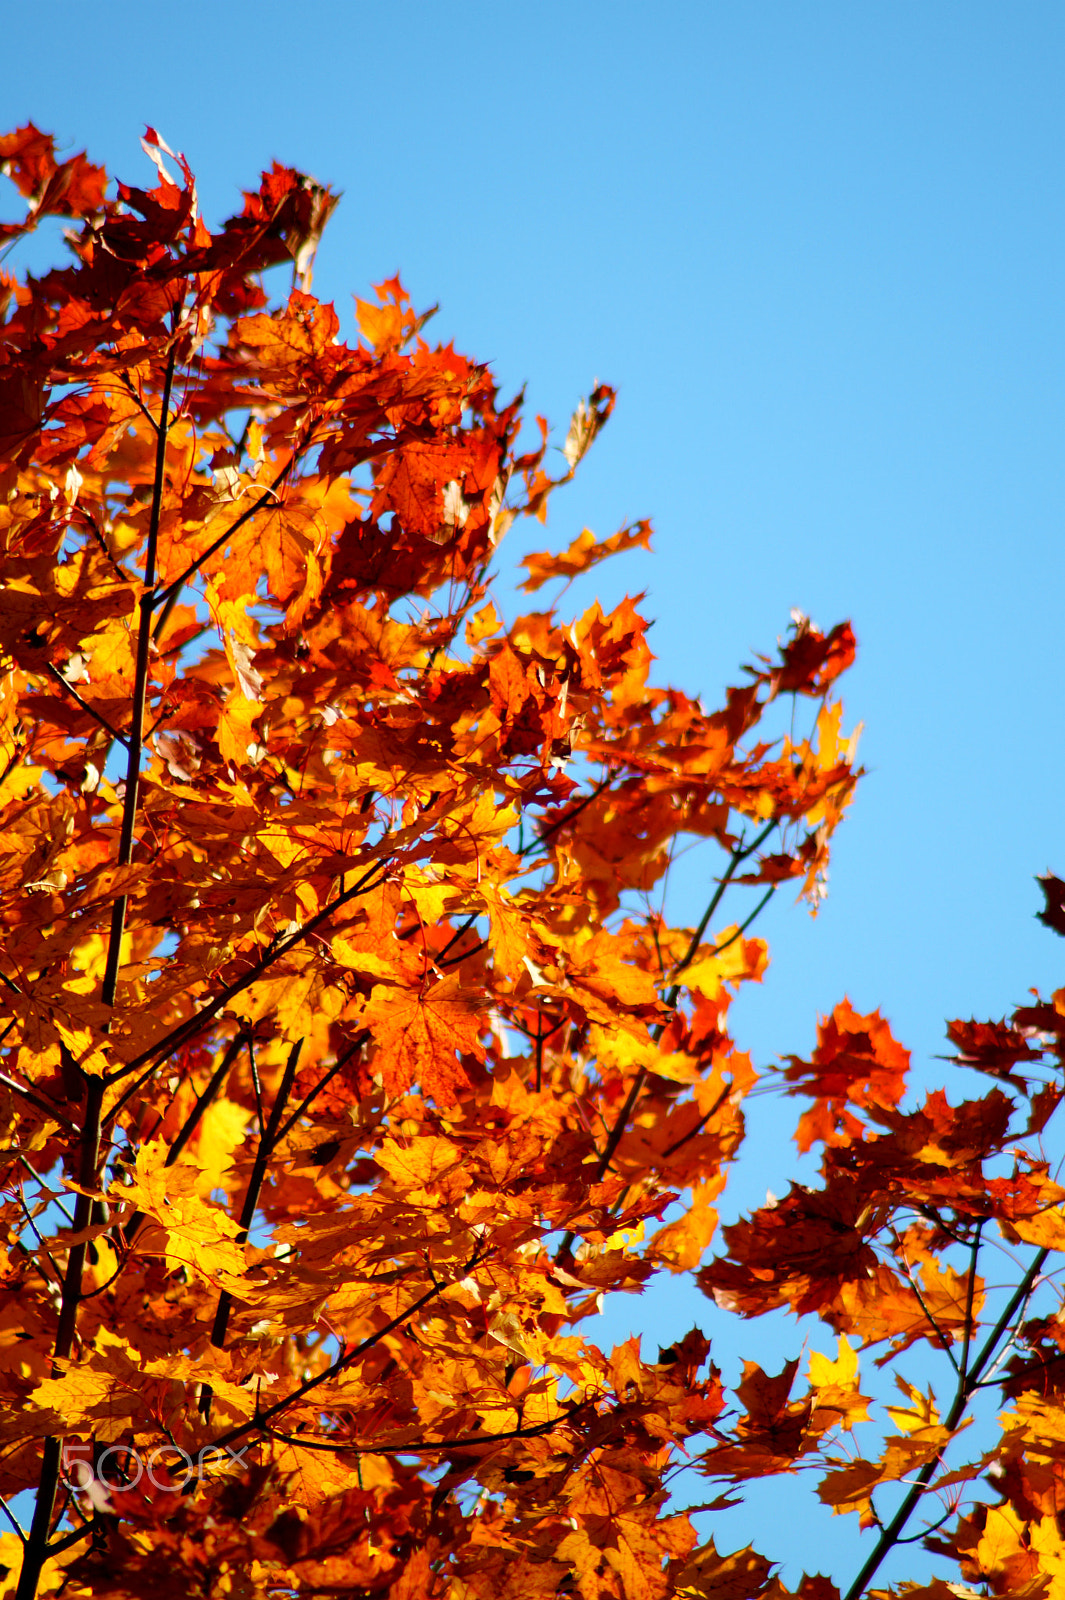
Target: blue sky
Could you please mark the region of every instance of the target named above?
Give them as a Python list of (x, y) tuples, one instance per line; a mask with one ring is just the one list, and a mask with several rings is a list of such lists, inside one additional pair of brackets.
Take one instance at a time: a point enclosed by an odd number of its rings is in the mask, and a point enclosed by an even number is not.
[[(617, 412), (569, 491), (554, 500), (550, 539), (559, 548), (587, 525), (603, 536), (637, 516), (655, 520), (655, 547), (602, 568), (573, 604), (647, 589), (659, 675), (714, 703), (751, 651), (770, 649), (796, 606), (825, 626), (852, 617), (861, 651), (844, 689), (849, 722), (861, 719), (867, 777), (838, 841), (828, 903), (815, 923), (779, 895), (764, 920), (774, 961), (764, 987), (736, 1007), (740, 1041), (760, 1060), (812, 1048), (816, 1019), (846, 993), (860, 1011), (880, 1006), (923, 1074), (941, 1080), (944, 1016), (1003, 1016), (1028, 991), (1061, 983), (1060, 945), (1036, 920), (1038, 871), (1065, 872), (1061, 667), (1063, 456), (1062, 170), (1065, 10), (1056, 4), (763, 1), (743, 3), (344, 4), (62, 4), (15, 7), (6, 19), (5, 127), (30, 119), (136, 183), (152, 174), (137, 142), (147, 122), (191, 160), (209, 222), (221, 219), (274, 156), (345, 191), (320, 251), (314, 286), (351, 328), (351, 294), (399, 269), (418, 306), (441, 302), (432, 331), (493, 368), (563, 432), (574, 403), (597, 375), (620, 388)], [(815, 1525), (794, 1515), (780, 1558), (846, 1575), (855, 1543), (840, 1519)], [(747, 1204), (784, 1189), (794, 1163), (772, 1112), (754, 1112), (759, 1159), (736, 1193)], [(711, 1309), (665, 1295), (633, 1315), (666, 1338), (694, 1315), (732, 1357), (740, 1347)], [(763, 1327), (744, 1337), (766, 1365), (798, 1350), (798, 1335)], [(694, 920), (704, 900), (709, 862), (694, 856), (677, 905)], [(750, 1522), (718, 1520), (721, 1549), (751, 1537)]]

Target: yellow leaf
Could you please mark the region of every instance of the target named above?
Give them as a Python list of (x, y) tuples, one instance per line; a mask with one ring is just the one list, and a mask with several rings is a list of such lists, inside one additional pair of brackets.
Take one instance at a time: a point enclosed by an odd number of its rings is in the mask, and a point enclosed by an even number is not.
[(384, 1170), (401, 1191), (426, 1192), (439, 1184), (442, 1175), (461, 1163), (461, 1152), (451, 1140), (434, 1135), (413, 1138), (403, 1143), (387, 1137), (374, 1157), (375, 1163)]
[(359, 947), (352, 941), (341, 935), (334, 935), (331, 941), (331, 947), (334, 958), (339, 964), (352, 970), (362, 972), (374, 977), (396, 980), (398, 974), (396, 965), (373, 951)]
[(693, 1185), (693, 1197), (691, 1205), (682, 1217), (667, 1224), (656, 1232), (649, 1247), (648, 1255), (666, 1265), (671, 1272), (678, 1273), (693, 1271), (698, 1267), (716, 1229), (719, 1214), (709, 1201), (720, 1193), (725, 1181), (725, 1174), (721, 1173), (713, 1179)]
[(820, 1352), (811, 1353), (809, 1379), (812, 1388), (821, 1389), (831, 1386), (847, 1389), (856, 1387), (859, 1365), (857, 1352), (851, 1345), (846, 1335), (840, 1335), (838, 1343), (838, 1357), (834, 1362)]
[(223, 1176), (231, 1168), (233, 1155), (243, 1141), (250, 1114), (248, 1110), (223, 1097), (209, 1105), (201, 1120), (197, 1145), (199, 1173), (196, 1189), (201, 1198), (207, 1199), (213, 1190), (221, 1186)]
[(363, 1487), (355, 1455), (348, 1463), (335, 1453), (303, 1448), (294, 1440), (275, 1446), (275, 1462), (278, 1470), (288, 1482), (293, 1502), (302, 1508), (311, 1509), (335, 1500), (340, 1495)]
[[(92, 1415), (93, 1408), (101, 1400), (109, 1397), (115, 1385), (115, 1374), (104, 1367), (93, 1370), (87, 1366), (71, 1366), (59, 1377), (43, 1379), (33, 1390), (30, 1399), (36, 1409), (58, 1410), (63, 1404), (63, 1413), (70, 1427), (78, 1426)], [(98, 1332), (95, 1353), (120, 1365), (122, 1356), (131, 1366), (136, 1356), (133, 1348), (126, 1340), (102, 1326)]]
[(431, 926), (439, 922), (449, 907), (453, 907), (460, 898), (454, 885), (435, 881), (435, 869), (416, 866), (406, 866), (402, 876), (403, 890), (414, 902), (418, 915), (426, 925)]
[(687, 988), (696, 990), (710, 1000), (717, 999), (725, 982), (734, 984), (745, 981), (760, 981), (768, 965), (768, 950), (764, 940), (733, 937), (738, 931), (735, 926), (722, 931), (717, 940), (718, 954), (711, 951), (699, 957), (679, 974), (679, 981)]
[(1021, 1538), (1024, 1525), (1017, 1513), (1010, 1505), (988, 1509), (984, 1531), (977, 1547), (976, 1556), (982, 1572), (993, 1573), (1001, 1570), (1013, 1556), (1017, 1555), (1023, 1548)]
[(609, 1028), (594, 1023), (589, 1029), (589, 1051), (600, 1063), (624, 1073), (634, 1072), (642, 1068), (675, 1082), (693, 1084), (702, 1080), (696, 1059), (681, 1052), (667, 1053), (660, 1051), (654, 1041), (646, 1035), (640, 1036), (623, 1027)]
[(1029, 1524), (1029, 1540), (1031, 1550), (1037, 1555), (1042, 1572), (1051, 1577), (1049, 1600), (1060, 1600), (1065, 1591), (1065, 1546), (1058, 1528), (1057, 1519), (1052, 1515), (1045, 1515), (1036, 1523)]
[(239, 689), (234, 689), (229, 695), (219, 712), (216, 727), (216, 739), (223, 759), (239, 767), (247, 761), (249, 748), (257, 742), (253, 724), (262, 711), (261, 703), (248, 699)]
[(510, 1313), (499, 1313), (492, 1318), (490, 1332), (492, 1337), (521, 1356), (523, 1360), (535, 1365), (542, 1365), (550, 1345), (549, 1338), (538, 1329), (526, 1326), (517, 1316)]
[(1061, 1448), (1065, 1443), (1065, 1408), (1049, 1399), (1028, 1391), (1018, 1396), (1011, 1411), (1006, 1412), (1002, 1418), (1003, 1426), (1013, 1432), (1021, 1432), (1023, 1439), (1031, 1446), (1047, 1445), (1047, 1454), (1062, 1454)]
[(833, 1361), (816, 1351), (811, 1355), (809, 1377), (811, 1386), (815, 1393), (815, 1407), (822, 1413), (836, 1414), (833, 1421), (849, 1431), (857, 1422), (868, 1420), (868, 1400), (857, 1391), (859, 1365), (857, 1352), (850, 1344), (846, 1336), (840, 1335), (837, 1360)]
[(675, 1592), (680, 1600), (746, 1600), (763, 1593), (771, 1569), (769, 1561), (754, 1551), (752, 1545), (727, 1556), (718, 1555), (712, 1539), (708, 1544), (694, 1551), (678, 1575)]
[[(182, 1268), (194, 1270), (213, 1284), (247, 1299), (252, 1288), (245, 1274), (244, 1248), (234, 1241), (241, 1230), (238, 1222), (218, 1206), (205, 1203), (196, 1193), (197, 1169), (180, 1163), (168, 1168), (163, 1165), (167, 1151), (162, 1141), (154, 1140), (138, 1149), (135, 1181), (112, 1192), (112, 1200), (134, 1204), (157, 1223), (165, 1234), (164, 1254), (169, 1272)], [(140, 1249), (152, 1250), (152, 1234), (137, 1238)]]
[(1010, 1226), (1013, 1232), (1027, 1243), (1058, 1251), (1065, 1251), (1065, 1207), (1057, 1205), (1032, 1217), (1011, 1222)]
[(467, 643), (474, 648), (486, 639), (496, 636), (501, 630), (501, 625), (493, 603), (489, 600), (482, 608), (474, 613), (467, 622), (465, 631)]
[(495, 965), (507, 979), (516, 980), (524, 971), (524, 958), (529, 948), (529, 928), (525, 918), (510, 896), (494, 885), (486, 882), (479, 887), (479, 895), (484, 903), (490, 917), (489, 942)]
[(913, 1401), (912, 1407), (884, 1407), (902, 1433), (912, 1435), (923, 1429), (938, 1426), (939, 1413), (930, 1387), (926, 1396), (900, 1376), (896, 1375), (896, 1386)]

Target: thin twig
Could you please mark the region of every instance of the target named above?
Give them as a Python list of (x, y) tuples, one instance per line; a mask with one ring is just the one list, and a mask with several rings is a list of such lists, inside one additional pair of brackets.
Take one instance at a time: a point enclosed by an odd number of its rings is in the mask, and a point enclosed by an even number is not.
[(608, 789), (613, 779), (613, 774), (609, 774), (584, 796), (568, 811), (541, 829), (535, 838), (516, 853), (522, 858), (544, 843), (551, 835), (575, 819), (583, 810)]
[[(266, 1130), (262, 1132), (242, 1208), (237, 1243), (242, 1245), (247, 1240), (258, 1204), (263, 1182), (278, 1141), (278, 1128), (293, 1085), (304, 1040), (300, 1038), (291, 1047)], [(211, 1343), (215, 1348), (224, 1349), (229, 1317), (234, 1297), (227, 1289), (220, 1294), (211, 1335)], [(200, 1399), (200, 1410), (205, 1422), (209, 1422), (213, 1391), (209, 1384), (204, 1384)]]
[(137, 392), (127, 372), (123, 371), (119, 375), (119, 380), (127, 391), (151, 426), (154, 432), (158, 433), (159, 425), (154, 417)]
[[(144, 593), (141, 598), (134, 689), (132, 698), (130, 732), (126, 745), (128, 760), (118, 854), (118, 866), (130, 865), (133, 853), (133, 834), (138, 807), (144, 714), (147, 694), (152, 604), (166, 456), (170, 400), (176, 362), (176, 342), (171, 349), (166, 368), (160, 409), (154, 482), (145, 559)], [(113, 1007), (116, 993), (128, 896), (122, 893), (114, 901), (105, 973), (100, 998), (106, 1006)]]
[(663, 1153), (663, 1160), (672, 1155), (685, 1144), (698, 1135), (706, 1124), (720, 1109), (727, 1100), (734, 1086), (730, 1083), (723, 1086), (721, 1091), (709, 1110), (699, 1120), (691, 1130), (673, 1143)]
[(45, 1209), (53, 1204), (73, 1231), (74, 1223), (73, 1215), (67, 1208), (58, 1194), (46, 1188), (39, 1174), (24, 1155), (20, 1153), (18, 1157), (18, 1164), (24, 1168), (31, 1180), (38, 1185), (38, 1196), (42, 1203), (41, 1210)]
[[(433, 958), (434, 964), (439, 965), (447, 953), (472, 926), (477, 921), (478, 913), (469, 916), (463, 924), (455, 931), (447, 942)], [(417, 923), (412, 931), (416, 931)]]
[(50, 1280), (45, 1272), (40, 1269), (42, 1277), (48, 1285), (50, 1294), (62, 1281), (63, 1275), (54, 1257), (48, 1247), (31, 1211), (27, 1205), (20, 1185), (17, 1192), (17, 1199), (28, 1226), (36, 1237), (41, 1254), (46, 1258), (54, 1273), (54, 1279)]
[(47, 1555), (48, 1559), (52, 1559), (61, 1552), (71, 1547), (85, 1537), (93, 1532), (96, 1526), (95, 1517), (85, 1522), (81, 1527), (70, 1531), (57, 1540), (53, 1540), (48, 1546)]
[[(270, 1160), (276, 1147), (278, 1128), (293, 1085), (304, 1040), (300, 1038), (291, 1047), (266, 1129), (262, 1132), (241, 1212), (238, 1243), (246, 1242), (254, 1217)], [(228, 1291), (221, 1291), (210, 1342), (217, 1348), (223, 1348), (229, 1315), (233, 1297)]]
[[(264, 1411), (259, 1411), (245, 1423), (238, 1424), (210, 1443), (206, 1448), (224, 1450), (241, 1437), (258, 1430), (272, 1418), (298, 1402), (320, 1385), (331, 1380), (401, 1326), (448, 1287), (447, 1282), (433, 1284), (407, 1307), (350, 1350), (346, 1351), (321, 1373), (302, 1382), (294, 1391), (275, 1402)], [(479, 1251), (464, 1264), (458, 1282), (469, 1276), (485, 1258), (487, 1251)]]
[(901, 1265), (907, 1281), (928, 1321), (936, 1334), (942, 1349), (953, 1367), (956, 1374), (961, 1375), (962, 1370), (951, 1346), (951, 1341), (939, 1324), (931, 1310), (927, 1305), (920, 1287), (905, 1256), (903, 1243), (896, 1229), (892, 1226), (891, 1231), (896, 1249), (896, 1259), (901, 1259)]
[(124, 570), (111, 551), (95, 519), (82, 504), (75, 504), (71, 509), (71, 514), (80, 516), (88, 525), (93, 536), (98, 546), (113, 570), (121, 581), (128, 584), (132, 581), (130, 577)]
[[(15, 1600), (34, 1600), (44, 1562), (48, 1557), (48, 1543), (60, 1473), (62, 1437), (50, 1434), (43, 1442), (41, 1467), (35, 1504)], [(95, 1187), (99, 1149), (100, 1115), (104, 1086), (101, 1077), (88, 1077), (86, 1085), (86, 1106), (78, 1177), (81, 1191), (77, 1194), (74, 1217), (76, 1234), (83, 1234), (89, 1227), (94, 1204), (89, 1192)], [(52, 1377), (60, 1377), (62, 1363), (69, 1359), (73, 1345), (86, 1253), (85, 1239), (70, 1247), (64, 1278), (53, 1358)]]
[(67, 694), (108, 733), (111, 739), (121, 743), (128, 752), (129, 742), (126, 736), (116, 730), (107, 718), (80, 695), (76, 688), (70, 683), (52, 662), (46, 662), (45, 667), (48, 672), (62, 687)]
[(262, 1431), (266, 1437), (313, 1451), (325, 1453), (387, 1456), (398, 1454), (436, 1454), (464, 1448), (491, 1447), (498, 1442), (543, 1436), (572, 1420), (574, 1413), (583, 1407), (577, 1406), (559, 1416), (540, 1423), (494, 1433), (471, 1434), (434, 1442), (396, 1441), (389, 1445), (373, 1446), (356, 1442), (343, 1443), (286, 1434), (262, 1424)]
[(975, 1284), (981, 1237), (984, 1224), (983, 1220), (979, 1220), (976, 1225), (973, 1239), (970, 1249), (970, 1265), (967, 1280), (967, 1289), (965, 1319), (962, 1354), (960, 1364), (960, 1376), (964, 1382), (967, 1375), (973, 1328), (973, 1310), (975, 1294)]
[[(779, 823), (773, 818), (748, 846), (736, 849), (732, 852), (729, 863), (710, 902), (699, 924), (693, 934), (685, 955), (675, 968), (673, 974), (675, 979), (692, 963), (707, 928), (723, 897), (738, 867), (758, 850)], [(671, 1010), (676, 1004), (682, 985), (675, 981), (664, 1002)], [(774, 885), (744, 926), (748, 926), (776, 889)], [(740, 935), (738, 931), (713, 954), (719, 954)]]
[(455, 966), (488, 947), (488, 939), (479, 939), (474, 945), (445, 959), (439, 956), (435, 958), (434, 965), (440, 968)]
[(25, 1546), (27, 1541), (27, 1536), (5, 1501), (0, 1501), (0, 1509), (7, 1518), (23, 1546)]
[(36, 1106), (70, 1134), (76, 1135), (79, 1131), (73, 1122), (51, 1104), (35, 1092), (20, 1084), (4, 1072), (0, 1072), (0, 1082)]
[(363, 1030), (345, 1053), (328, 1070), (295, 1110), (290, 1115), (278, 1131), (275, 1140), (276, 1146), (280, 1144), (332, 1078), (338, 1074), (361, 1049), (370, 1036), (369, 1030)]
[(711, 951), (711, 959), (719, 957), (748, 930), (777, 892), (779, 884), (772, 884), (745, 920), (725, 939)]
[(223, 988), (193, 1016), (177, 1027), (163, 1039), (109, 1075), (107, 1081), (110, 1086), (150, 1063), (155, 1067), (202, 1031), (234, 997), (263, 975), (275, 962), (281, 959), (305, 940), (336, 911), (360, 894), (368, 892), (383, 880), (372, 881), (378, 872), (385, 873), (389, 864), (388, 858), (373, 863), (356, 883), (344, 891), (291, 934), (270, 947), (242, 976)]

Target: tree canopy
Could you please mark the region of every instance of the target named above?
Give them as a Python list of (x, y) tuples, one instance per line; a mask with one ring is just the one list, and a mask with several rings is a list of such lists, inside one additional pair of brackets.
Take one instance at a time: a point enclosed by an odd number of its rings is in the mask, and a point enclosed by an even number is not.
[[(119, 184), (30, 125), (0, 139), (0, 163), (28, 205), (0, 234), (15, 243), (49, 214), (69, 219), (70, 266), (0, 282), (0, 1021), (5, 1241), (0, 1280), (4, 1593), (108, 1596), (331, 1595), (383, 1600), (786, 1596), (771, 1550), (719, 1554), (701, 1511), (728, 1547), (726, 1510), (752, 1479), (812, 1469), (823, 1501), (871, 1530), (857, 1597), (917, 1517), (962, 1580), (1007, 1595), (1054, 1595), (1065, 1582), (1062, 1463), (1065, 1320), (1056, 1291), (1037, 1318), (1030, 1303), (1065, 1240), (1064, 1197), (1039, 1142), (1061, 1096), (1065, 990), (1000, 1022), (952, 1022), (957, 1059), (996, 1081), (976, 1100), (907, 1099), (908, 1056), (881, 1017), (836, 1006), (811, 1057), (757, 1070), (729, 1032), (730, 1003), (768, 961), (752, 924), (781, 886), (818, 907), (832, 838), (861, 776), (835, 687), (856, 652), (848, 622), (823, 631), (797, 612), (777, 649), (747, 665), (717, 711), (656, 681), (639, 598), (565, 612), (569, 580), (651, 538), (646, 521), (525, 556), (519, 589), (501, 543), (516, 518), (545, 519), (615, 405), (606, 383), (578, 403), (559, 449), (477, 362), (431, 342), (398, 277), (357, 302), (357, 342), (310, 289), (314, 254), (336, 196), (277, 163), (216, 232), (203, 223), (189, 166), (148, 129), (154, 188)], [(785, 1308), (833, 1329), (839, 1351), (724, 1387), (699, 1326), (657, 1352), (595, 1343), (604, 1295), (640, 1292), (661, 1273), (695, 1275), (713, 1319)], [(744, 1143), (744, 1100), (756, 1084), (799, 1101), (798, 1149), (823, 1151), (822, 1176), (717, 1232), (717, 1202)], [(869, 1420), (858, 1351), (891, 1365), (914, 1346), (945, 1352), (955, 1384), (943, 1401), (905, 1377), (885, 1428)], [(979, 1389), (994, 1383), (1006, 1408), (987, 1450), (955, 1455)], [(707, 883), (697, 926), (674, 921), (669, 877), (684, 866)], [(1048, 876), (1045, 921), (1065, 933), (1064, 886)], [(831, 1600), (834, 1584), (811, 1575), (796, 1593)], [(934, 1579), (928, 1600), (967, 1591)]]

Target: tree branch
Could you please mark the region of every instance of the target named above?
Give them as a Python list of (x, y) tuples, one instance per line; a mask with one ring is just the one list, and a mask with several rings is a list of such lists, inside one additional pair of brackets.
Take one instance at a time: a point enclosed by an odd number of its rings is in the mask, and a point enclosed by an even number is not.
[[(967, 1336), (956, 1395), (943, 1426), (953, 1436), (962, 1420), (968, 1403), (1005, 1332), (1010, 1328), (1013, 1318), (1028, 1297), (1049, 1254), (1049, 1249), (1039, 1251), (981, 1349), (972, 1368), (968, 1367), (967, 1358), (970, 1340)], [(941, 1463), (948, 1444), (944, 1444), (923, 1467), (890, 1522), (886, 1525), (869, 1557), (842, 1600), (858, 1600), (870, 1580), (895, 1544)], [(971, 1316), (975, 1275), (971, 1268), (968, 1299), (967, 1332), (971, 1329)], [(978, 1248), (978, 1239), (973, 1248)]]
[[(42, 1462), (35, 1504), (15, 1600), (34, 1600), (42, 1568), (49, 1554), (48, 1544), (59, 1478), (62, 1446), (62, 1436), (50, 1435), (43, 1441)], [(100, 1076), (86, 1079), (86, 1103), (78, 1177), (81, 1189), (76, 1198), (74, 1220), (75, 1234), (83, 1234), (89, 1228), (94, 1203), (87, 1192), (95, 1187), (99, 1152), (100, 1116), (104, 1086)], [(57, 1331), (53, 1351), (52, 1377), (60, 1377), (63, 1363), (69, 1359), (73, 1345), (87, 1245), (84, 1240), (70, 1247), (63, 1284)]]
[[(292, 1045), (272, 1109), (268, 1126), (261, 1134), (240, 1217), (240, 1230), (236, 1242), (242, 1244), (246, 1241), (252, 1224), (269, 1163), (278, 1142), (278, 1128), (294, 1082), (303, 1042), (301, 1038)], [(223, 1290), (220, 1295), (211, 1335), (211, 1344), (218, 1349), (224, 1348), (229, 1316), (234, 1298), (228, 1290)], [(205, 1421), (209, 1422), (213, 1393), (211, 1387), (205, 1384), (201, 1392), (200, 1409)]]
[(120, 743), (129, 751), (129, 743), (126, 736), (117, 731), (106, 717), (82, 697), (75, 687), (70, 683), (52, 662), (46, 662), (45, 667), (48, 673), (60, 684), (63, 689), (76, 703), (79, 707), (92, 717), (111, 739)]
[(572, 1419), (574, 1414), (585, 1407), (586, 1403), (570, 1408), (561, 1415), (541, 1423), (495, 1433), (471, 1434), (435, 1442), (397, 1441), (388, 1445), (372, 1446), (360, 1443), (342, 1443), (282, 1433), (267, 1426), (262, 1426), (262, 1431), (267, 1437), (305, 1449), (326, 1453), (388, 1456), (399, 1454), (438, 1454), (466, 1448), (490, 1447), (499, 1442), (537, 1437), (550, 1433)]
[(363, 1030), (349, 1048), (325, 1073), (321, 1079), (286, 1120), (276, 1134), (275, 1145), (279, 1145), (284, 1139), (292, 1128), (306, 1112), (317, 1096), (326, 1086), (350, 1061), (359, 1051), (370, 1036), (369, 1030)]
[[(123, 740), (127, 750), (127, 770), (118, 854), (118, 866), (127, 866), (132, 862), (134, 829), (138, 806), (144, 716), (147, 693), (151, 624), (156, 558), (166, 457), (170, 403), (176, 360), (176, 342), (171, 348), (166, 367), (160, 410), (153, 491), (145, 559), (144, 591), (141, 597), (135, 674), (129, 736)], [(113, 1008), (121, 959), (121, 950), (128, 896), (122, 893), (114, 902), (101, 999), (106, 1006)]]
[[(733, 850), (729, 863), (690, 941), (684, 956), (673, 970), (674, 983), (663, 1001), (670, 1010), (675, 1009), (682, 987), (678, 977), (692, 962), (708, 926), (736, 870), (743, 861), (756, 851), (778, 824), (774, 818), (749, 846)], [(647, 1068), (642, 1066), (633, 1081), (628, 1096), (600, 1154), (594, 1182), (600, 1182), (608, 1168), (628, 1124), (648, 1076)], [(575, 1233), (567, 1230), (555, 1259), (561, 1261), (571, 1256)], [(776, 886), (772, 888), (744, 925), (745, 928), (767, 902)], [(664, 1032), (664, 1024), (657, 1024), (651, 1036), (656, 1044)], [(721, 948), (732, 942), (731, 937)]]
[[(130, 734), (127, 742), (127, 772), (118, 853), (119, 866), (131, 864), (137, 808), (144, 712), (147, 691), (152, 597), (165, 468), (170, 399), (176, 363), (176, 343), (172, 343), (166, 364), (160, 409), (154, 479), (145, 562), (145, 588), (141, 598)], [(48, 1546), (61, 1464), (62, 1439), (52, 1434), (44, 1441), (36, 1501), (15, 1600), (34, 1600)], [(75, 1205), (75, 1235), (84, 1234), (90, 1224), (96, 1203), (88, 1196), (97, 1184), (105, 1079), (85, 1074), (85, 1111), (82, 1125), (78, 1179), (80, 1188)], [(73, 1347), (87, 1245), (84, 1240), (69, 1247), (53, 1355), (53, 1376), (58, 1376)], [(101, 988), (101, 1000), (107, 1008), (114, 1006), (121, 960), (121, 949), (128, 898), (124, 893), (114, 901), (105, 968)]]

